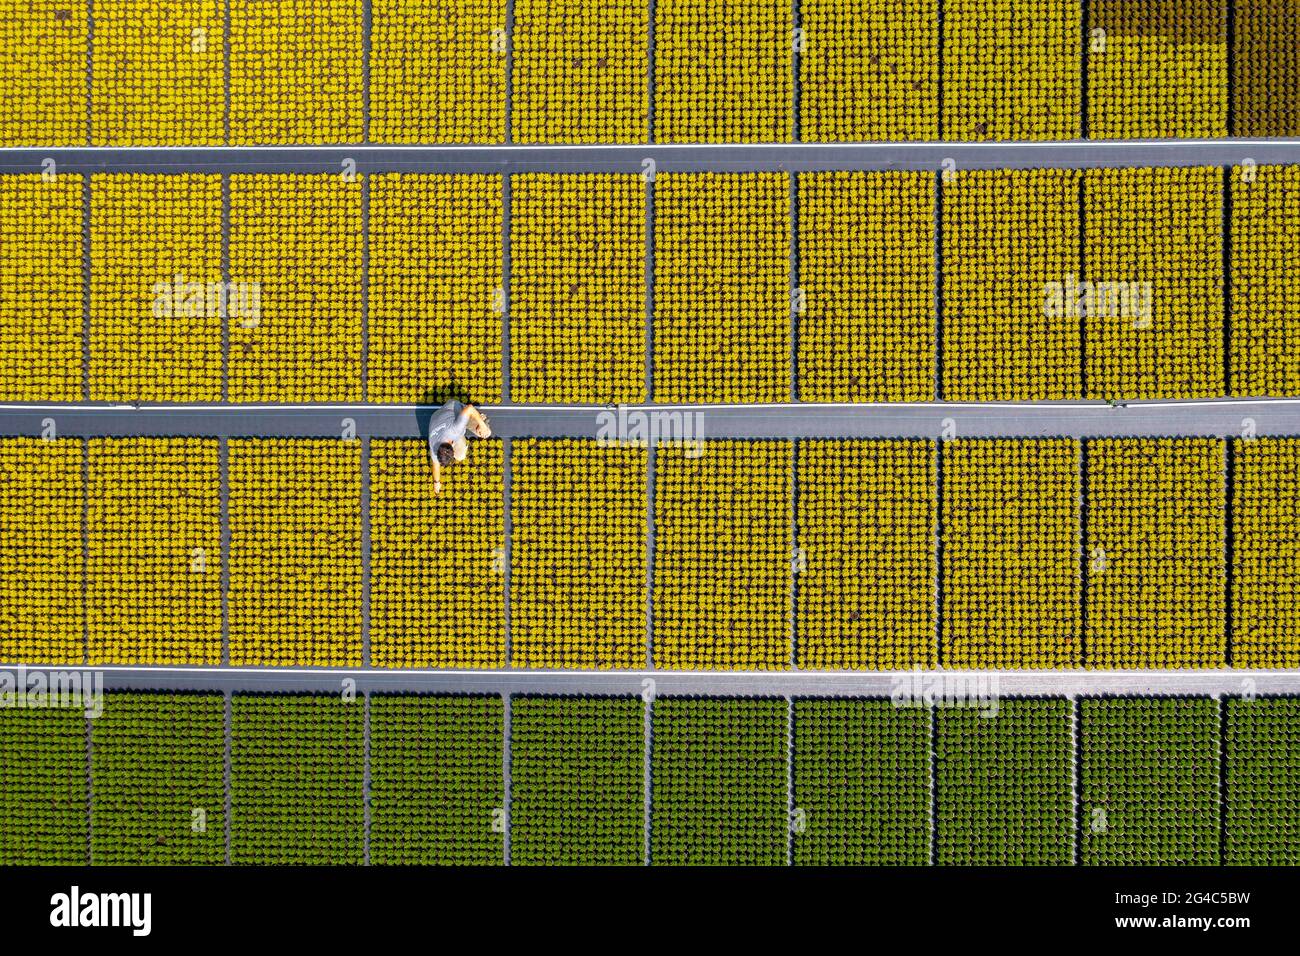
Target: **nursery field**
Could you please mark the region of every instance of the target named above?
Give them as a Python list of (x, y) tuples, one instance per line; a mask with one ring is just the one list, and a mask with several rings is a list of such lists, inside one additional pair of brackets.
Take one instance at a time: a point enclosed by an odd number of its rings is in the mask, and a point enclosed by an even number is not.
[(109, 694), (94, 720), (60, 711), (0, 711), (0, 815), (0, 861), (7, 863), (106, 863), (643, 864), (1042, 864), (1055, 865), (1294, 864), (1300, 861), (1299, 787), (1300, 709), (1295, 698), (1124, 697), (1004, 699), (988, 711), (910, 706), (874, 698), (759, 698), (511, 697), (374, 695), (349, 702), (332, 695)]
[[(633, 173), (390, 173), (369, 175), (138, 173), (0, 175), (0, 402), (418, 403), (458, 395), (489, 405), (504, 400), (531, 404), (1112, 400), (1295, 396), (1300, 383), (1293, 317), (1300, 299), (1300, 165), (1150, 168), (768, 173), (662, 173), (649, 183)], [(437, 346), (448, 338), (466, 345), (452, 353)], [(39, 278), (39, 295), (20, 294)]]
[(1300, 11), (1292, 0), (1038, 0), (909, 0), (901, 6), (876, 0), (739, 0), (723, 5), (701, 0), (604, 0), (585, 4), (570, 0), (461, 0), (432, 9), (418, 0), (290, 0), (282, 3), (154, 1), (146, 18), (123, 2), (7, 1), (0, 50), (12, 97), (0, 120), (0, 145), (433, 144), (977, 140), (1296, 135), (1300, 128)]
[(424, 443), (403, 439), (0, 439), (0, 506), (7, 533), (0, 541), (0, 661), (27, 664), (497, 668), (748, 670), (907, 670), (914, 667), (1151, 669), (1296, 668), (1300, 657), (1293, 621), (1300, 576), (1295, 478), (1300, 438), (1248, 439), (702, 440), (697, 450), (664, 444), (654, 451), (574, 439), (515, 439), (507, 458), (496, 441), (478, 444), (468, 463), (450, 470), (444, 496), (431, 496)]

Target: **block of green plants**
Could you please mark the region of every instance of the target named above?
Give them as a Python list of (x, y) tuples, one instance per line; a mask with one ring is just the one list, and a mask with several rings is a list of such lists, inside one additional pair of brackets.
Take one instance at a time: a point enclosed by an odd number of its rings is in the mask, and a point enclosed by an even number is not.
[(786, 861), (788, 840), (787, 769), (787, 702), (773, 699), (659, 699), (654, 703), (652, 762), (652, 864), (783, 865)]
[(1079, 862), (1088, 865), (1212, 865), (1218, 863), (1218, 714), (1216, 702), (1209, 698), (1131, 698), (1085, 699), (1079, 704)]
[(131, 865), (222, 865), (225, 859), (224, 808), (224, 696), (217, 694), (123, 694), (106, 694), (103, 715), (92, 721), (93, 823), (92, 863)]
[(504, 862), (504, 705), (499, 696), (429, 696), (375, 695), (370, 701), (371, 777), (370, 862), (380, 864), (489, 865)]
[(1226, 741), (1226, 840), (1224, 862), (1235, 865), (1300, 865), (1300, 698), (1258, 698), (1252, 700), (1236, 699), (1227, 700)]
[(794, 703), (794, 862), (803, 865), (919, 865), (928, 863), (930, 836), (930, 713), (927, 708), (894, 706), (889, 700), (829, 700), (801, 699)]
[(937, 711), (937, 747), (935, 755), (937, 819), (937, 862), (946, 865), (1041, 865), (1068, 864), (1072, 856), (1073, 819), (1070, 703), (1064, 699), (1002, 699), (991, 717), (990, 711), (967, 707), (939, 707)]
[(511, 724), (511, 863), (583, 865), (601, 864), (634, 865), (644, 861), (644, 705), (639, 698), (520, 698), (513, 700)]
[(347, 701), (338, 695), (235, 695), (232, 703), (231, 852), (234, 863), (283, 864), (358, 864), (363, 862), (363, 700)]
[(85, 865), (88, 857), (88, 793), (86, 717), (82, 709), (0, 708), (0, 865)]

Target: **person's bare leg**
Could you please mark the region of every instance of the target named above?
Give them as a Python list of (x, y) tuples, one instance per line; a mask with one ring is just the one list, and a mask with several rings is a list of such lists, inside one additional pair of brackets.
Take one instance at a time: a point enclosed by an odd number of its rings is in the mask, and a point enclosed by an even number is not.
[(480, 438), (489, 438), (492, 434), (489, 422), (474, 406), (470, 405), (465, 408), (470, 418), (470, 426), (476, 436)]

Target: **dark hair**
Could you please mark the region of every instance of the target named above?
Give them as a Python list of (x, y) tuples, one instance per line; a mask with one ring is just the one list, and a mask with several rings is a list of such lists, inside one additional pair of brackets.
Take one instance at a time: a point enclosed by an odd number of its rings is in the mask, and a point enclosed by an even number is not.
[(443, 442), (439, 445), (437, 451), (437, 458), (441, 467), (447, 467), (454, 461), (454, 450), (452, 444)]

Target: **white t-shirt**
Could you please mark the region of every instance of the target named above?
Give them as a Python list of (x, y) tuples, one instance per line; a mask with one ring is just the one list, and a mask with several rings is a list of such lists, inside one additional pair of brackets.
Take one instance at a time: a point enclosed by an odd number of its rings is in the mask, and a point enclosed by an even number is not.
[(429, 452), (433, 460), (437, 461), (437, 451), (441, 444), (450, 444), (465, 436), (469, 424), (470, 418), (462, 403), (453, 399), (442, 406), (430, 419), (428, 442)]

